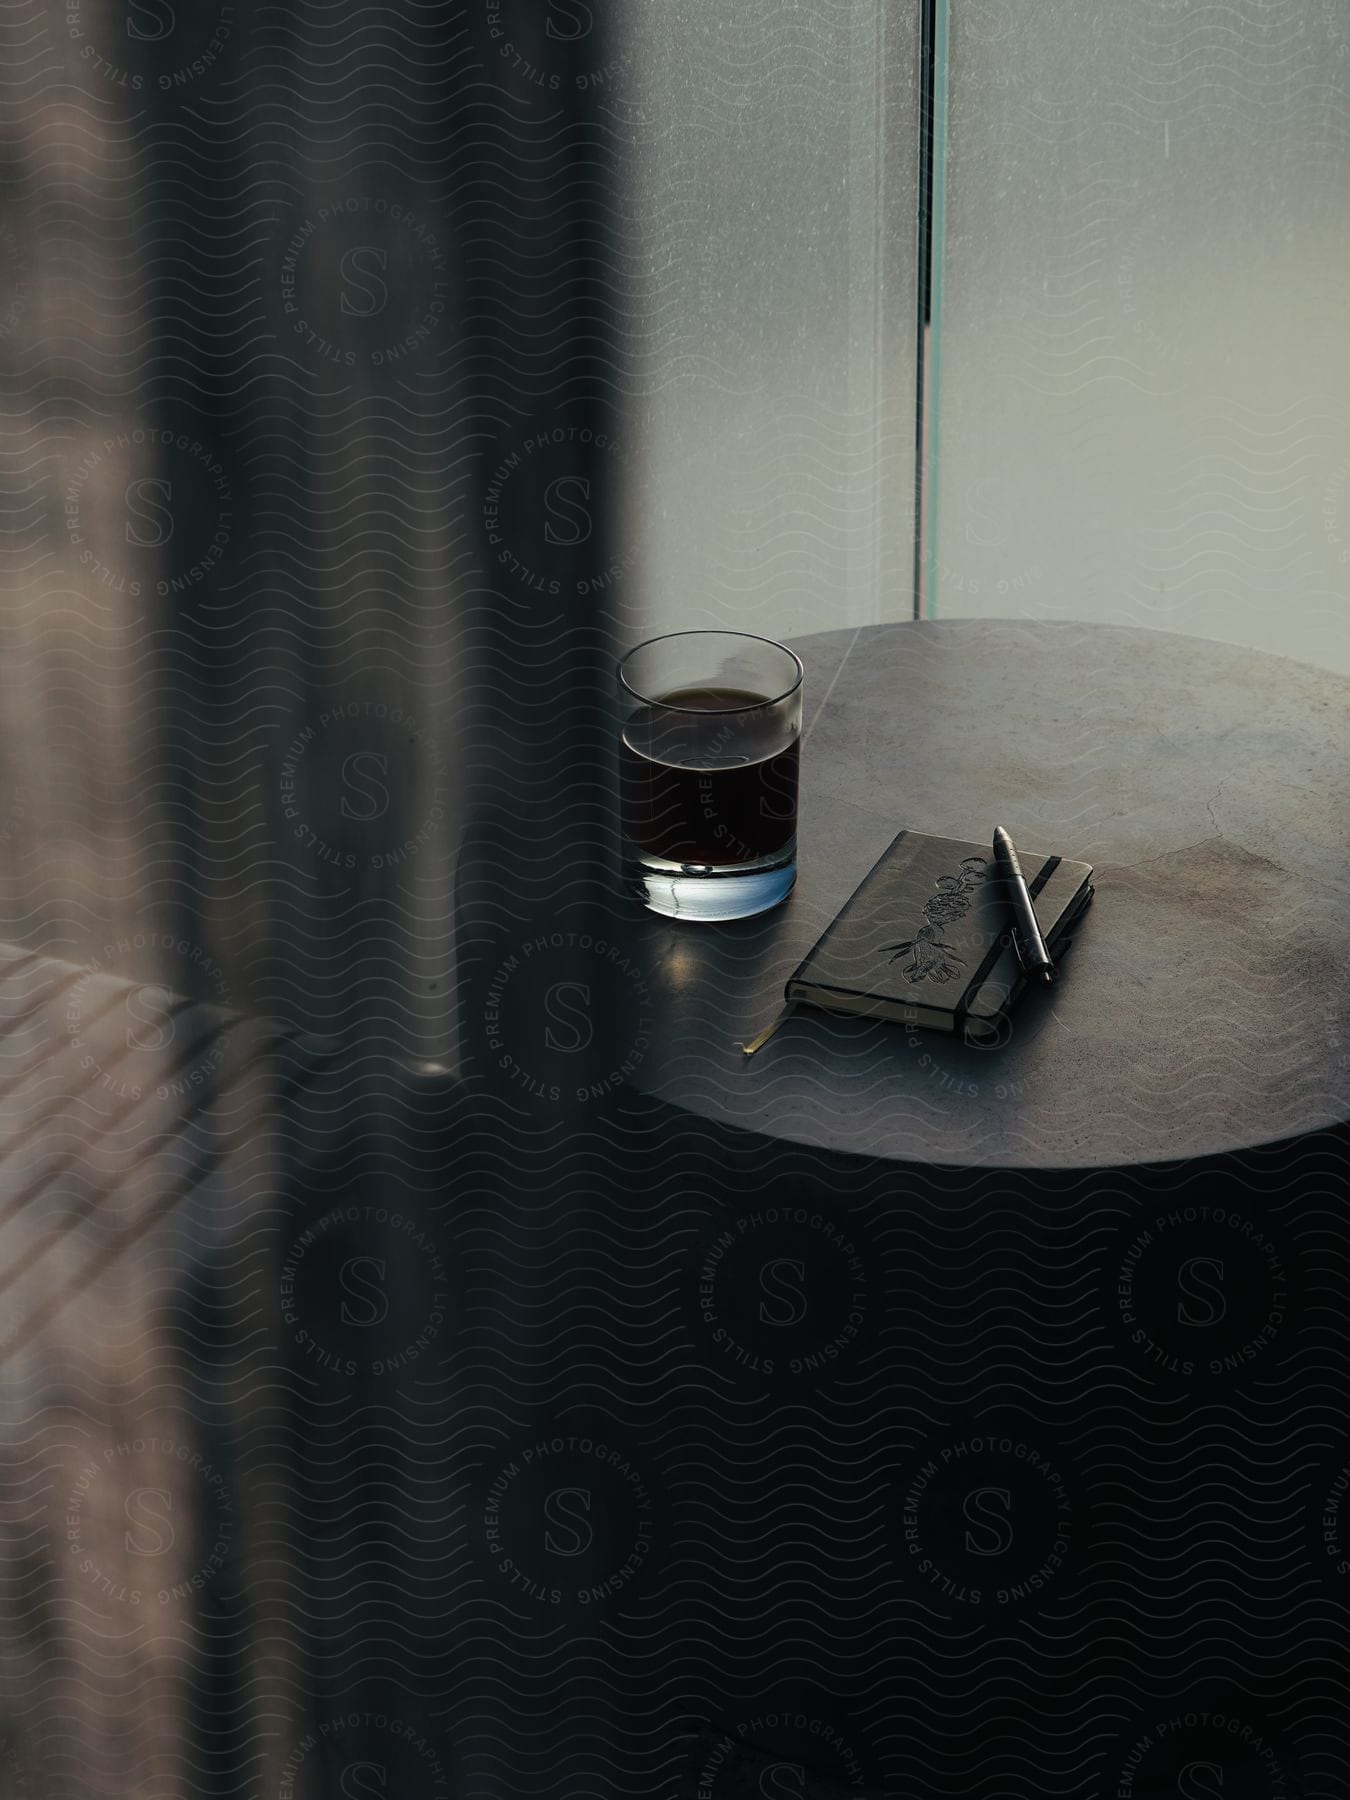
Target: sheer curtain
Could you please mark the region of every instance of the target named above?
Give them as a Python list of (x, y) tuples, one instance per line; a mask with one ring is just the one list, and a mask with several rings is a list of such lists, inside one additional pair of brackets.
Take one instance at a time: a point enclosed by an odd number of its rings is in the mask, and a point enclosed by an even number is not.
[(619, 534), (631, 560), (623, 625), (634, 638), (669, 628), (731, 627), (778, 637), (911, 616), (915, 457), (914, 418), (921, 7), (916, 0), (757, 0), (731, 7), (708, 0), (633, 8), (624, 21), (632, 52), (631, 104), (614, 115), (629, 140), (630, 281), (624, 429), (629, 501)]

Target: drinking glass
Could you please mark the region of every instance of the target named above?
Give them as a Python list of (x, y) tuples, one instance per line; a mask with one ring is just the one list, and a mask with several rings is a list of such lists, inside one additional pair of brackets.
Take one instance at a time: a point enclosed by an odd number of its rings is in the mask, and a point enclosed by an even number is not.
[(711, 923), (752, 916), (783, 902), (795, 883), (803, 667), (795, 653), (772, 640), (735, 631), (699, 630), (660, 636), (639, 645), (623, 658), (618, 670), (622, 721), (622, 804), (628, 862), (640, 895), (651, 910), (668, 916)]

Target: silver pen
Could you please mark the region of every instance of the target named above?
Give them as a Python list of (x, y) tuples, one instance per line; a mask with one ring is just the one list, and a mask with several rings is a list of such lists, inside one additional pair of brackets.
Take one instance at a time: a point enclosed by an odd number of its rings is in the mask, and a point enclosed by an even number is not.
[(1019, 957), (1027, 976), (1048, 986), (1055, 978), (1054, 966), (1038, 924), (1034, 907), (1015, 847), (1004, 827), (996, 826), (993, 835), (993, 849), (998, 872), (1003, 880), (1015, 921), (1015, 939)]

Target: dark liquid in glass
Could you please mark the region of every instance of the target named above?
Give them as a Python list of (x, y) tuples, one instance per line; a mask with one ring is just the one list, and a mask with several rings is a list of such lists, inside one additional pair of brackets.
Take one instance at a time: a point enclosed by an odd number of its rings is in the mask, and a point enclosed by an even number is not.
[[(677, 690), (662, 697), (665, 706), (734, 715), (723, 727), (714, 719), (682, 722), (659, 705), (638, 711), (625, 728), (622, 752), (623, 805), (627, 835), (639, 849), (672, 863), (730, 866), (767, 858), (791, 844), (796, 834), (800, 752), (797, 736), (784, 748), (782, 720), (742, 710), (764, 704), (768, 697), (737, 689), (708, 687)], [(678, 742), (679, 762), (662, 760), (661, 749)], [(644, 755), (635, 742), (653, 753)]]

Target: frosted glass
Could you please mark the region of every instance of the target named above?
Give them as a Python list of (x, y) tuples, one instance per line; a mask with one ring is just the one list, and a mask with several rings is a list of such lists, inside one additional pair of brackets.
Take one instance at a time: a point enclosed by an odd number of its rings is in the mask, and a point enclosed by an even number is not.
[(737, 0), (670, 0), (630, 10), (629, 106), (615, 108), (629, 137), (627, 223), (630, 258), (627, 455), (631, 487), (623, 532), (633, 569), (624, 624), (635, 634), (682, 627), (733, 626), (777, 636), (912, 614), (919, 5), (916, 0)]
[(930, 609), (940, 616), (992, 615), (1113, 621), (1219, 637), (1350, 670), (1346, 585), (1350, 567), (1350, 233), (1350, 9), (1338, 0), (1118, 0), (1091, 6), (1080, 0), (959, 0), (951, 7), (947, 194)]

